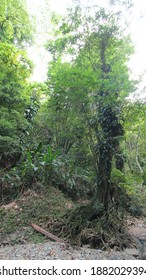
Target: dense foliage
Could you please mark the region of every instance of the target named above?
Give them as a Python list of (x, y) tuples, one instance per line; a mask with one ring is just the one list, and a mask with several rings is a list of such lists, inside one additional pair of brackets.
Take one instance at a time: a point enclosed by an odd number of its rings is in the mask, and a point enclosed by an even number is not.
[[(19, 0), (1, 0), (0, 7), (0, 143), (0, 172), (1, 176), (0, 183), (2, 201), (10, 199), (21, 190), (32, 187), (40, 182), (47, 187), (51, 185), (59, 188), (73, 199), (87, 199), (90, 203), (74, 211), (67, 220), (66, 228), (70, 227), (70, 233), (77, 222), (82, 221), (82, 225), (76, 225), (74, 235), (78, 234), (88, 224), (86, 223), (98, 218), (110, 225), (110, 230), (115, 230), (117, 213), (121, 213), (122, 209), (126, 209), (136, 214), (140, 213), (140, 208), (145, 198), (146, 172), (145, 150), (146, 138), (146, 117), (145, 103), (131, 102), (125, 98), (136, 89), (137, 81), (131, 80), (128, 65), (128, 60), (133, 52), (133, 48), (130, 37), (121, 25), (122, 19), (122, 13), (114, 13), (103, 8), (97, 7), (87, 7), (82, 9), (78, 4), (69, 9), (66, 16), (62, 17), (52, 14), (51, 26), (46, 47), (52, 58), (49, 63), (47, 81), (43, 83), (31, 83), (29, 79), (32, 69), (32, 64), (26, 54), (26, 47), (32, 43), (32, 25), (26, 7), (25, 1)], [(120, 224), (117, 234), (120, 234)], [(78, 215), (82, 216), (78, 220)]]
[(21, 152), (21, 147), (20, 143), (23, 136), (23, 133), (26, 127), (26, 122), (24, 116), (25, 109), (26, 105), (26, 96), (28, 84), (27, 80), (31, 73), (31, 64), (26, 55), (26, 51), (22, 49), (24, 44), (30, 43), (31, 25), (29, 27), (29, 17), (27, 12), (23, 3), (25, 1), (4, 1), (2, 0), (0, 4), (0, 38), (1, 36), (0, 45), (0, 63), (1, 67), (0, 78), (0, 118), (1, 116), (0, 125), (0, 165), (6, 168), (10, 165), (14, 163), (19, 159)]

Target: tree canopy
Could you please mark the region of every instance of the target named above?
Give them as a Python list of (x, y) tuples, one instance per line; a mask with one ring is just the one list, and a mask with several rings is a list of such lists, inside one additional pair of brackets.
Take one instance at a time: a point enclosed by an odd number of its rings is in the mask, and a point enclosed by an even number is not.
[(26, 5), (25, 0), (1, 0), (0, 7), (0, 40), (3, 42), (11, 43), (16, 45), (18, 46), (23, 45), (32, 41), (32, 25), (30, 21), (30, 17), (26, 8)]

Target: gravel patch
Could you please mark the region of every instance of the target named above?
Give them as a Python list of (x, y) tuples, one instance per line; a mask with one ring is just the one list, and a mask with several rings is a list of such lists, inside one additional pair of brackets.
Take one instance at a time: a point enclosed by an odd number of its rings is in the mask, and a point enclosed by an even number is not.
[(50, 242), (52, 241), (48, 242), (47, 242), (39, 244), (31, 244), (29, 243), (21, 245), (18, 244), (13, 246), (5, 246), (0, 248), (0, 259), (3, 260), (130, 260), (135, 259), (133, 256), (123, 251), (118, 252), (113, 250), (109, 251), (104, 251), (82, 247), (72, 247), (68, 245), (61, 243)]

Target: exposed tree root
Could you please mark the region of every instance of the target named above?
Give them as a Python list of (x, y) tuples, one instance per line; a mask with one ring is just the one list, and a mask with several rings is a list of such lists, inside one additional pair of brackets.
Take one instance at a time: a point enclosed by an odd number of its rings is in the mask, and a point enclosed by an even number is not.
[[(107, 217), (100, 208), (93, 209), (93, 205), (90, 204), (86, 206), (81, 206), (74, 209), (68, 212), (60, 221), (56, 221), (52, 227), (53, 233), (65, 239), (72, 244), (80, 246), (88, 244), (93, 248), (99, 248), (103, 249), (112, 248), (119, 250), (126, 248), (130, 244), (131, 240), (130, 235), (126, 231), (124, 224), (124, 220), (122, 214), (114, 210), (111, 210)], [(94, 210), (94, 214), (92, 211), (90, 210)]]

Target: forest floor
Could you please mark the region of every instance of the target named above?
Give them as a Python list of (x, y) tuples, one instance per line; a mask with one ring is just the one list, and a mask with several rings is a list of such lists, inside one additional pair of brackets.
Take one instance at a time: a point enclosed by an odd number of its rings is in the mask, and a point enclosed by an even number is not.
[[(44, 229), (51, 232), (50, 225), (64, 213), (68, 210), (74, 208), (77, 204), (67, 197), (59, 190), (52, 187), (42, 189), (37, 186), (32, 190), (27, 190), (16, 199), (14, 201), (1, 205), (0, 210), (0, 218), (1, 222), (0, 235), (0, 259), (135, 259), (139, 258), (139, 250), (135, 248), (135, 244), (134, 243), (124, 251), (117, 251), (114, 249), (109, 249), (105, 251), (90, 248), (86, 245), (82, 247), (72, 246), (64, 243), (54, 242), (49, 240), (44, 236), (36, 231), (30, 226), (30, 222), (36, 223)], [(128, 215), (125, 221), (125, 227), (132, 237), (139, 239), (146, 240), (146, 217), (138, 217), (138, 218)], [(86, 202), (87, 201), (78, 201), (78, 204)]]

